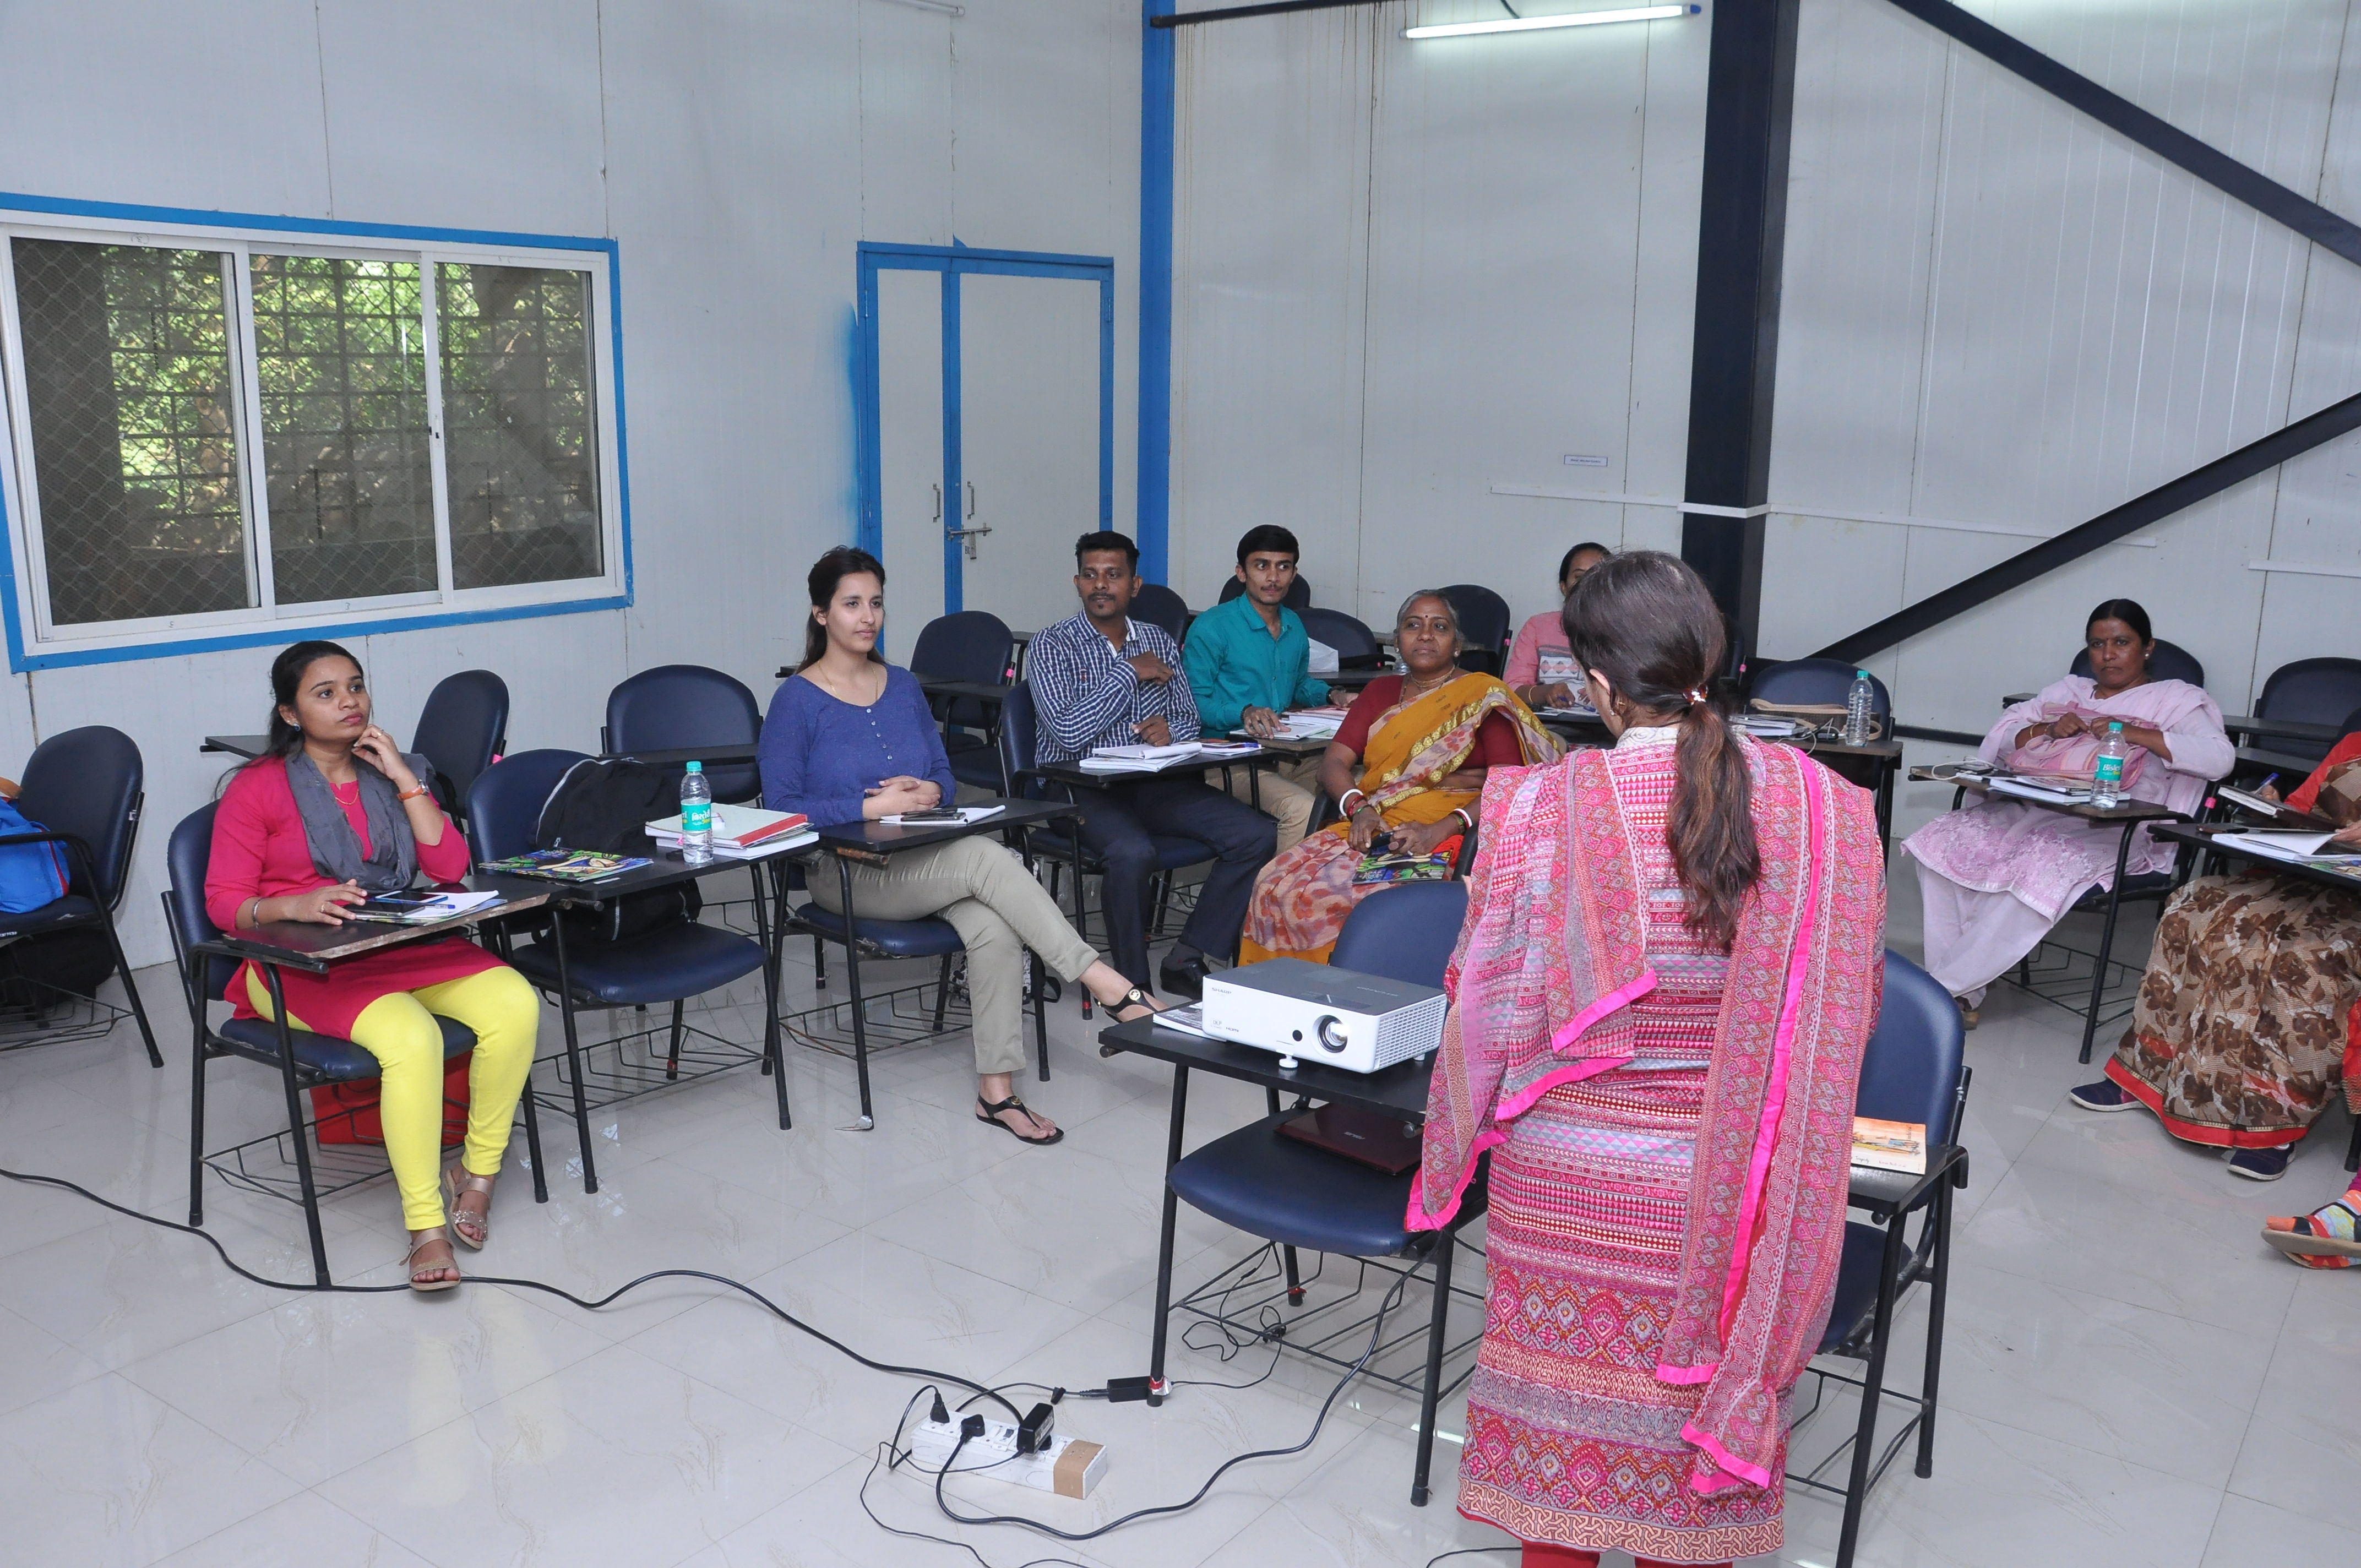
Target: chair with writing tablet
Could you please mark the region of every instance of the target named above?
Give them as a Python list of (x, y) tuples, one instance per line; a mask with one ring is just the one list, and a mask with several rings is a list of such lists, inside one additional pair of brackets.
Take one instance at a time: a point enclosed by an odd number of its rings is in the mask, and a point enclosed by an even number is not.
[[(1864, 1363), (1859, 1376), (1813, 1365), (1811, 1405), (1791, 1420), (1789, 1485), (1844, 1497), (1844, 1509), (1835, 1568), (1851, 1568), (1866, 1495), (1913, 1433), (1917, 1437), (1915, 1474), (1931, 1475), (1952, 1223), (1952, 1192), (1967, 1185), (1968, 1156), (1958, 1144), (1971, 1073), (1963, 1061), (1963, 1025), (1952, 997), (1919, 966), (1888, 951), (1880, 1015), (1864, 1054), (1854, 1109), (1859, 1116), (1921, 1124), (1926, 1130), (1927, 1170), (1923, 1175), (1854, 1168), (1850, 1203), (1876, 1222), (1847, 1221), (1834, 1301), (1817, 1355)], [(1896, 1312), (1911, 1287), (1923, 1281), (1929, 1288), (1927, 1341), (1920, 1390), (1913, 1396), (1886, 1387), (1884, 1379)], [(1855, 1432), (1806, 1471), (1795, 1469), (1794, 1435), (1817, 1410), (1829, 1380), (1861, 1390)], [(1878, 1452), (1876, 1439), (1881, 1405), (1888, 1398), (1911, 1406), (1914, 1412)], [(1818, 1477), (1849, 1455), (1849, 1479), (1842, 1487)], [(1920, 1217), (1915, 1244), (1906, 1234), (1912, 1215)]]

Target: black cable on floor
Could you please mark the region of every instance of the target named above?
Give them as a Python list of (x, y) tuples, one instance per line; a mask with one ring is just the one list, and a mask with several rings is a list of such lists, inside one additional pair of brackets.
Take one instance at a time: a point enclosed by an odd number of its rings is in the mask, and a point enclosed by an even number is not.
[[(599, 1310), (642, 1285), (671, 1277), (701, 1279), (731, 1289), (752, 1299), (785, 1322), (872, 1371), (949, 1384), (996, 1400), (1017, 1421), (1023, 1413), (995, 1388), (954, 1374), (876, 1361), (798, 1318), (746, 1284), (720, 1275), (697, 1269), (669, 1268), (646, 1273), (592, 1300), (540, 1280), (484, 1275), (467, 1275), (468, 1282), (537, 1291), (559, 1298), (587, 1310)], [(114, 1201), (62, 1178), (0, 1168), (0, 1176), (22, 1183), (63, 1189), (125, 1216), (204, 1240), (232, 1271), (255, 1284), (295, 1293), (379, 1294), (409, 1291), (408, 1284), (371, 1286), (305, 1283), (270, 1278), (241, 1266), (217, 1239), (203, 1229), (152, 1215)]]

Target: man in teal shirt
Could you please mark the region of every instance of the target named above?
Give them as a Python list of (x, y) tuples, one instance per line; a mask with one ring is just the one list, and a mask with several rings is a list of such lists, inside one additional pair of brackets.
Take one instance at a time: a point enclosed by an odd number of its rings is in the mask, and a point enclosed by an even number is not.
[[(1257, 737), (1272, 735), (1288, 708), (1325, 704), (1329, 688), (1309, 675), (1309, 640), (1301, 620), (1283, 604), (1296, 579), (1299, 547), (1295, 536), (1284, 527), (1266, 524), (1248, 531), (1238, 543), (1236, 577), (1245, 586), (1242, 594), (1197, 617), (1190, 628), (1183, 659), (1203, 735), (1213, 739), (1240, 729)], [(1315, 795), (1318, 757), (1314, 754), (1262, 772), (1258, 784), (1262, 807), (1279, 820), (1277, 850), (1282, 853), (1303, 837)], [(1241, 800), (1251, 800), (1253, 789), (1244, 769), (1235, 771), (1230, 793)]]

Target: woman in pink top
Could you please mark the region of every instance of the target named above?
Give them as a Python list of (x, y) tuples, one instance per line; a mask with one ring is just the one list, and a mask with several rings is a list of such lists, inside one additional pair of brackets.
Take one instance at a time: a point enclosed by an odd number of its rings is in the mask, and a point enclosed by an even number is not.
[[(355, 1042), (379, 1059), (382, 1129), (410, 1234), (410, 1284), (417, 1290), (443, 1290), (460, 1283), (450, 1238), (479, 1249), (488, 1238), (489, 1199), (533, 1054), (540, 1003), (523, 977), (467, 938), (456, 936), (389, 947), (335, 962), (323, 975), (282, 970), (282, 993), (291, 1026)], [(338, 644), (313, 641), (289, 647), (273, 662), (269, 750), (232, 777), (215, 816), (205, 891), (207, 915), (223, 930), (246, 930), (278, 921), (341, 925), (368, 894), (408, 887), (422, 871), (429, 881), (457, 881), (469, 870), (468, 847), (420, 779), (424, 759), (406, 758), (371, 718), (371, 702), (357, 662)], [(474, 1030), (467, 1132), (461, 1163), (447, 1173), (441, 1169), (445, 1049), (437, 1014)], [(241, 1018), (274, 1015), (266, 979), (248, 962), (234, 975), (225, 995)]]
[(1587, 573), (1614, 554), (1603, 544), (1587, 541), (1573, 547), (1562, 560), (1558, 576), (1561, 607), (1532, 617), (1515, 634), (1507, 657), (1503, 679), (1532, 709), (1565, 706), (1578, 701), (1583, 679), (1575, 667), (1563, 622), (1563, 602)]

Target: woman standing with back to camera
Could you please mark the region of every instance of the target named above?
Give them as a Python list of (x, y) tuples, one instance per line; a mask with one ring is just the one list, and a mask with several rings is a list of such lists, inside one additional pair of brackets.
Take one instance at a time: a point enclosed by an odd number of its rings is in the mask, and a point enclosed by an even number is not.
[(1601, 563), (1577, 586), (1564, 612), (1570, 648), (1617, 745), (1545, 767), (1496, 773), (1484, 792), (1485, 840), (1471, 878), (1468, 916), (1445, 982), (1452, 994), (1409, 1226), (1437, 1229), (1454, 1214), (1488, 1149), (1489, 1299), (1463, 1448), (1460, 1509), (1522, 1539), (1527, 1567), (1595, 1568), (1600, 1551), (1631, 1552), (1638, 1563), (1724, 1564), (1782, 1546), (1785, 1397), (1816, 1349), (1832, 1299), (1844, 1230), (1853, 1104), (1861, 1058), (1877, 1015), (1882, 983), (1883, 868), (1872, 797), (1790, 747), (1762, 744), (1731, 729), (1709, 688), (1725, 655), (1721, 620), (1699, 577), (1674, 557), (1648, 551)]
[[(418, 1291), (444, 1290), (461, 1283), (450, 1241), (480, 1249), (489, 1238), (489, 1203), (533, 1058), (540, 1003), (528, 981), (492, 954), (460, 936), (387, 947), (333, 963), (324, 975), (282, 970), (282, 991), (291, 1027), (354, 1041), (379, 1061), (382, 1132), (410, 1235), (409, 1284)], [(236, 932), (278, 920), (338, 925), (370, 894), (407, 888), (422, 869), (431, 881), (458, 880), (470, 868), (468, 847), (417, 774), (419, 769), (372, 720), (372, 703), (357, 662), (339, 644), (312, 640), (288, 647), (273, 660), (269, 750), (233, 775), (216, 812), (205, 887), (206, 912), (218, 928)], [(460, 1162), (446, 1172), (440, 1167), (445, 1064), (438, 1014), (474, 1030), (467, 1136)], [(264, 976), (249, 961), (236, 972), (225, 992), (239, 1017), (273, 1017), (272, 1000)]]

